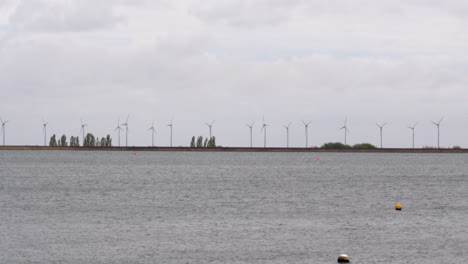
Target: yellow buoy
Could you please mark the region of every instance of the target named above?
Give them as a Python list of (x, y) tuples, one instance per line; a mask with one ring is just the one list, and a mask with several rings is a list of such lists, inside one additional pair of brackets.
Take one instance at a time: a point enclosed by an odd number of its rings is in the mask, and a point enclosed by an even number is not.
[(350, 261), (349, 256), (345, 254), (341, 254), (338, 258), (338, 263), (349, 263)]
[(395, 205), (395, 210), (402, 210), (402, 208), (403, 208), (401, 204), (400, 205), (399, 203)]

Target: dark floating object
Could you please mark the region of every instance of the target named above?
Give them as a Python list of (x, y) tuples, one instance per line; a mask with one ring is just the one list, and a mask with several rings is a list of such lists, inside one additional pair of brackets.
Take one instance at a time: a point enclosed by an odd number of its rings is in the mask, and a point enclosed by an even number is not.
[(345, 254), (341, 254), (338, 258), (337, 262), (340, 263), (350, 263), (349, 256)]

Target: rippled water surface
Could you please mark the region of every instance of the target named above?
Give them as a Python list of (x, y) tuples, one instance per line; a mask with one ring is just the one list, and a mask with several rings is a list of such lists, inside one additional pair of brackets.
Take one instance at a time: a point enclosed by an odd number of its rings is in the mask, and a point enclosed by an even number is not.
[[(135, 154), (128, 152), (58, 152), (0, 151), (0, 263), (335, 263), (338, 255), (346, 252), (354, 263), (464, 263), (468, 258), (468, 154), (385, 154), (341, 153), (221, 153), (143, 152)], [(394, 211), (394, 205), (399, 202), (404, 206), (403, 212)]]

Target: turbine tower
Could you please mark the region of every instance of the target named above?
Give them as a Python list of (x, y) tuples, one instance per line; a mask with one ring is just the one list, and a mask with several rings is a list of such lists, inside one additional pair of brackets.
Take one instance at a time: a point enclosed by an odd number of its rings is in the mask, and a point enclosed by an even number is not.
[(285, 125), (282, 126), (286, 129), (287, 143), (286, 145), (288, 149), (289, 147), (289, 128), (291, 124), (291, 122), (289, 122), (289, 124), (287, 126)]
[(305, 127), (306, 139), (306, 148), (308, 148), (308, 127), (311, 122), (312, 121), (307, 122), (307, 123), (304, 121), (302, 121)]
[(380, 131), (380, 148), (382, 148), (382, 136), (383, 132), (382, 134), (383, 127), (388, 123), (385, 123), (381, 125), (377, 124), (375, 124), (379, 127)]
[(442, 121), (444, 118), (443, 116), (437, 123), (433, 121), (431, 121), (433, 124), (437, 126), (437, 147), (439, 150), (440, 146), (440, 125)]
[(263, 116), (263, 123), (262, 128), (260, 132), (262, 132), (263, 130), (264, 134), (264, 148), (266, 148), (266, 140), (267, 132), (267, 128), (269, 125), (265, 123), (265, 120)]
[(154, 122), (153, 120), (152, 125), (148, 130), (151, 130), (152, 132), (152, 147), (154, 147), (154, 134), (156, 134), (156, 131), (154, 126)]
[(212, 125), (214, 124), (215, 120), (214, 120), (210, 123), (205, 122), (205, 123), (209, 128), (209, 132), (210, 138), (211, 140), (212, 134)]
[(408, 128), (412, 130), (412, 146), (413, 150), (415, 147), (415, 143), (414, 145), (415, 139), (415, 131), (414, 131), (417, 124), (418, 124), (417, 122), (412, 126), (408, 126)]
[(0, 118), (0, 121), (2, 125), (2, 129), (3, 141), (3, 146), (5, 146), (5, 140), (6, 128), (5, 130), (6, 125), (9, 121), (10, 120), (2, 121), (4, 120)]
[(45, 122), (43, 119), (42, 122), (43, 120), (43, 124), (44, 140), (44, 146), (46, 146), (47, 130), (47, 128), (48, 122)]
[(173, 135), (173, 119), (172, 117), (170, 124), (166, 125), (169, 127), (170, 127), (170, 147), (172, 147)]
[(248, 124), (245, 126), (249, 127), (250, 131), (250, 148), (252, 148), (252, 129), (255, 122), (254, 120), (250, 125)]
[(128, 147), (128, 123), (129, 115), (128, 115), (126, 120), (124, 124), (121, 125), (126, 127), (125, 131), (126, 133), (126, 147)]
[(81, 128), (80, 132), (82, 132), (83, 147), (84, 145), (84, 141), (85, 135), (84, 137), (85, 131), (85, 127), (89, 125), (83, 123), (82, 119), (80, 119), (81, 123)]
[(347, 134), (349, 131), (347, 125), (347, 117), (346, 117), (344, 122), (344, 126), (340, 128), (341, 129), (339, 130), (344, 129), (344, 143), (346, 146), (347, 142)]
[(121, 127), (120, 123), (120, 119), (119, 117), (117, 124), (117, 126), (114, 131), (116, 131), (117, 129), (118, 133), (118, 144), (119, 148), (121, 146), (120, 143), (120, 136), (122, 128)]

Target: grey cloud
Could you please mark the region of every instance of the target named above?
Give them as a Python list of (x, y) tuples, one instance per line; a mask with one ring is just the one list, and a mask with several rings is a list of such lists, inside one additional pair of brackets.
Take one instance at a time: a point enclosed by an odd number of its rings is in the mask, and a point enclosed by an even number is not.
[(23, 1), (16, 7), (15, 11), (10, 18), (10, 22), (17, 30), (28, 31), (51, 32), (76, 32), (93, 30), (111, 28), (117, 24), (124, 22), (124, 18), (114, 14), (112, 5), (105, 1), (94, 1), (86, 0), (74, 1), (70, 0), (58, 1), (32, 0), (34, 1)]
[[(464, 86), (467, 82), (466, 34), (455, 34), (465, 29), (466, 22), (444, 12), (436, 12), (438, 3), (430, 2), (424, 14), (402, 2), (395, 2), (396, 10), (386, 10), (390, 2), (379, 5), (364, 1), (331, 1), (329, 5), (303, 1), (255, 1), (247, 2), (225, 1), (191, 1), (168, 5), (163, 1), (162, 6), (146, 1), (131, 2), (121, 0), (105, 6), (103, 1), (96, 4), (97, 12), (89, 14), (87, 10), (95, 5), (90, 1), (77, 3), (67, 2), (69, 6), (46, 0), (26, 6), (24, 1), (17, 11), (15, 26), (29, 30), (10, 35), (8, 39), (0, 41), (0, 91), (9, 98), (0, 105), (0, 114), (14, 121), (8, 131), (16, 138), (13, 145), (40, 142), (40, 118), (50, 119), (51, 129), (71, 136), (79, 133), (79, 119), (83, 118), (97, 134), (112, 133), (117, 118), (131, 114), (131, 145), (146, 145), (146, 129), (153, 118), (160, 128), (174, 115), (176, 124), (176, 145), (187, 144), (191, 136), (207, 133), (203, 121), (217, 119), (215, 132), (222, 145), (245, 145), (247, 137), (246, 122), (261, 119), (263, 114), (271, 125), (272, 145), (281, 146), (283, 131), (280, 125), (287, 121), (293, 121), (292, 145), (301, 145), (303, 133), (299, 126), (301, 118), (315, 121), (310, 138), (316, 146), (325, 140), (341, 140), (341, 133), (337, 129), (347, 114), (354, 142), (371, 138), (368, 134), (375, 129), (375, 122), (385, 119), (404, 130), (407, 123), (438, 118), (445, 113), (448, 121), (464, 118), (464, 103), (468, 98)], [(403, 146), (405, 135), (396, 136), (388, 141), (389, 146)], [(431, 145), (431, 134), (424, 136), (421, 131), (420, 145)], [(116, 13), (128, 16), (128, 23), (115, 27), (119, 17)], [(449, 144), (455, 144), (462, 137), (452, 136)], [(158, 137), (168, 138), (163, 126)], [(96, 22), (93, 17), (102, 15), (105, 22)], [(383, 20), (373, 20), (380, 15), (388, 15)], [(31, 126), (37, 126), (37, 133), (31, 134)], [(51, 13), (57, 5), (62, 12)]]
[(219, 23), (239, 27), (256, 27), (276, 25), (288, 21), (290, 18), (291, 13), (298, 4), (304, 1), (299, 0), (288, 1), (278, 0), (264, 0), (254, 1), (242, 0), (238, 1), (224, 0), (219, 1), (200, 1), (191, 7), (190, 12), (191, 14), (208, 23)]

